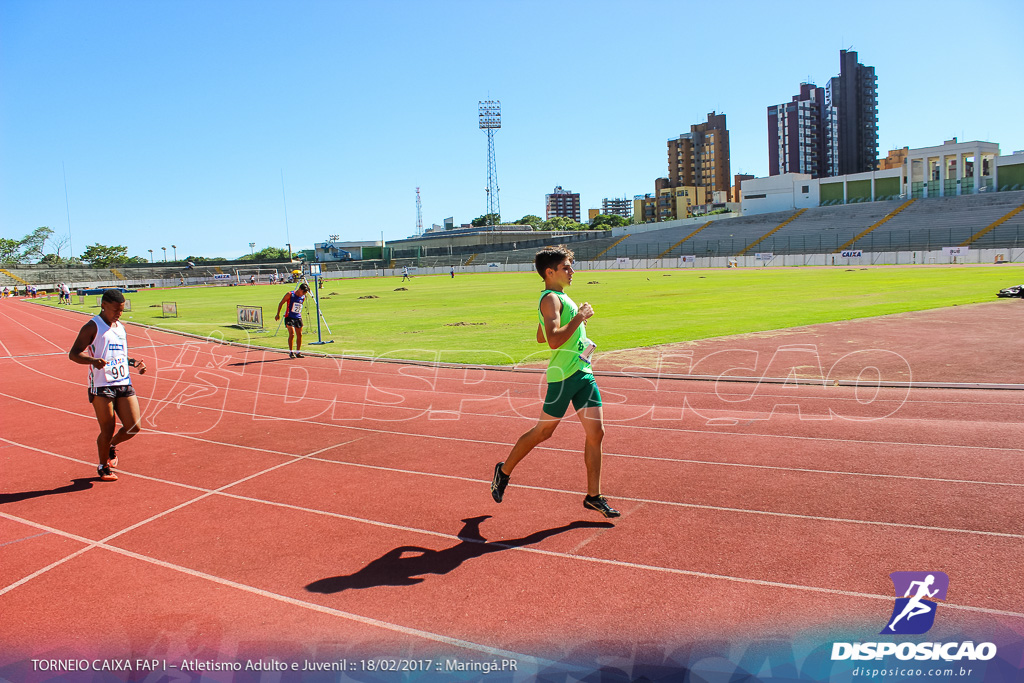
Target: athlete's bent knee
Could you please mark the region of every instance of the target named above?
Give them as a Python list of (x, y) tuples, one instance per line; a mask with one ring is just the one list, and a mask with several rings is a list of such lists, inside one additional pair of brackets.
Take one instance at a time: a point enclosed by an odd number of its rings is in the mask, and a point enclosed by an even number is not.
[(551, 438), (555, 430), (555, 426), (543, 426), (535, 428), (535, 433), (537, 437), (541, 441), (545, 441)]

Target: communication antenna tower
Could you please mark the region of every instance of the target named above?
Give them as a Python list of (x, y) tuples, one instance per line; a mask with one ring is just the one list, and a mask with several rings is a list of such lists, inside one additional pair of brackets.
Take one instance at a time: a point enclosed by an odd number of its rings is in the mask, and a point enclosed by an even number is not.
[(416, 230), (415, 232), (416, 236), (421, 236), (423, 233), (422, 206), (419, 186), (416, 189), (416, 209), (417, 213)]
[(493, 214), (495, 223), (500, 222), (500, 207), (494, 147), (494, 131), (501, 128), (500, 101), (496, 100), (479, 101), (479, 128), (486, 131), (488, 143), (488, 164), (486, 193), (487, 203), (486, 214)]

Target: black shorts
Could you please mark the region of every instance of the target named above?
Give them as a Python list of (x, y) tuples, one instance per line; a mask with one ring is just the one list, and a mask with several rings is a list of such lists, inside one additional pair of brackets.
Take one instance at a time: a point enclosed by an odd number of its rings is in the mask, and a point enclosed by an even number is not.
[(130, 397), (136, 395), (133, 386), (129, 385), (114, 386), (103, 386), (91, 388), (88, 391), (89, 402), (92, 403), (95, 397), (99, 396), (113, 400)]
[(301, 318), (285, 317), (284, 322), (286, 327), (290, 327), (297, 328), (301, 330), (303, 326), (303, 322)]

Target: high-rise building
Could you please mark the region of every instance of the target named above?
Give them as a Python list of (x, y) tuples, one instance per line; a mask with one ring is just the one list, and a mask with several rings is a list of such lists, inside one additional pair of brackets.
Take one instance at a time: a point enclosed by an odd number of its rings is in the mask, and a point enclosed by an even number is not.
[(859, 64), (856, 51), (840, 50), (840, 75), (831, 79), (826, 87), (826, 105), (834, 107), (836, 115), (836, 125), (827, 129), (830, 138), (826, 140), (826, 154), (833, 153), (837, 167), (836, 172), (825, 174), (829, 176), (851, 174), (876, 170), (878, 147), (877, 91), (877, 78), (873, 67)]
[(811, 83), (801, 83), (799, 95), (794, 96), (791, 102), (767, 107), (768, 122), (769, 174), (797, 173), (810, 174), (814, 179), (828, 174), (826, 142), (829, 137), (827, 126), (832, 114), (826, 107), (824, 90)]
[(558, 217), (567, 217), (578, 223), (580, 220), (580, 195), (564, 189), (560, 186), (556, 186), (551, 194), (546, 194), (546, 219)]
[(905, 164), (909, 149), (906, 145), (903, 148), (890, 150), (885, 158), (878, 160), (878, 170), (885, 170), (898, 168), (902, 168)]
[(708, 192), (719, 191), (729, 192), (730, 186), (730, 155), (729, 134), (726, 124), (726, 115), (710, 112), (706, 123), (691, 125), (690, 132), (682, 134), (677, 138), (668, 140), (668, 177), (669, 187), (704, 187)]
[(632, 217), (633, 201), (624, 197), (622, 198), (603, 198), (602, 203), (601, 214), (607, 215), (611, 214), (618, 215), (628, 218)]

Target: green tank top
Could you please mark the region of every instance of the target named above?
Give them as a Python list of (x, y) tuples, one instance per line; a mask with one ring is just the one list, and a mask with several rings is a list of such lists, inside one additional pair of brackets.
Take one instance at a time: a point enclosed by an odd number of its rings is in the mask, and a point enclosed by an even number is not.
[[(552, 354), (547, 371), (547, 379), (549, 383), (563, 381), (580, 370), (585, 374), (592, 374), (591, 365), (579, 357), (591, 341), (586, 337), (585, 323), (579, 326), (568, 340), (557, 348), (551, 350)], [(554, 290), (543, 290), (541, 300), (549, 293), (554, 293), (559, 298), (561, 305), (560, 327), (566, 326), (578, 313), (578, 307), (565, 293)], [(539, 299), (538, 304), (538, 317), (543, 330), (544, 321), (541, 313)]]

